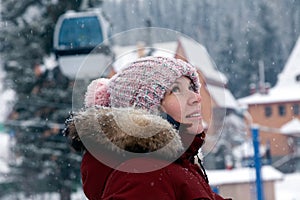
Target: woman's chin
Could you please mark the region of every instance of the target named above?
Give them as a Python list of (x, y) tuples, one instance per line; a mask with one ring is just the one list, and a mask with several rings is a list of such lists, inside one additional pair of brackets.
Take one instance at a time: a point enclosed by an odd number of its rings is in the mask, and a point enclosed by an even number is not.
[(190, 134), (196, 135), (202, 132), (203, 132), (204, 129), (202, 125), (196, 124), (198, 125), (194, 125), (188, 128), (187, 127), (187, 132)]

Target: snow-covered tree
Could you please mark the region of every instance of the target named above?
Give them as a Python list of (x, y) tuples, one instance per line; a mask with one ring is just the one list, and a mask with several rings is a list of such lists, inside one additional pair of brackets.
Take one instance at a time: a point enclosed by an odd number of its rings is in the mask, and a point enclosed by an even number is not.
[(2, 0), (0, 38), (1, 42), (0, 47), (2, 57), (4, 61), (4, 68), (7, 74), (5, 82), (5, 86), (13, 89), (16, 93), (17, 97), (15, 105), (13, 110), (6, 122), (7, 127), (15, 139), (16, 143), (13, 148), (14, 156), (12, 154), (10, 179), (13, 183), (15, 191), (22, 192), (29, 198), (33, 198), (36, 194), (48, 192), (53, 192), (60, 193), (60, 198), (65, 200), (70, 199), (71, 192), (80, 184), (79, 167), (80, 160), (77, 154), (72, 152), (61, 132), (64, 124), (64, 121), (71, 109), (72, 84), (67, 78), (62, 75), (59, 69), (56, 65), (49, 66), (43, 59), (52, 52), (52, 41), (54, 25), (59, 15), (69, 9), (78, 10), (81, 1), (52, 1), (48, 0), (40, 1), (27, 0), (23, 1)]

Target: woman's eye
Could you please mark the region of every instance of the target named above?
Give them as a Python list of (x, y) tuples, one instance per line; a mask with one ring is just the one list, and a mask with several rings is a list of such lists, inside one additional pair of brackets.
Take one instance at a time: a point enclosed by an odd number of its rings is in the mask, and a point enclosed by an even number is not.
[(172, 88), (171, 92), (174, 93), (178, 93), (180, 90), (178, 86), (176, 86)]

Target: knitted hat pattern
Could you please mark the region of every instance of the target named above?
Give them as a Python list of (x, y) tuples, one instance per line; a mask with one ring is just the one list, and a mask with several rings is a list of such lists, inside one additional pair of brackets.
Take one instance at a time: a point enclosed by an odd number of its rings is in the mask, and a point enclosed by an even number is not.
[(196, 69), (191, 65), (179, 59), (163, 57), (143, 57), (132, 63), (121, 72), (112, 77), (108, 84), (108, 92), (110, 95), (110, 106), (115, 107), (120, 107), (124, 108), (129, 107), (134, 107), (148, 110), (152, 113), (157, 113), (162, 100), (166, 92), (179, 77), (186, 76), (191, 80), (195, 88), (195, 91), (199, 92), (200, 84), (198, 75)]

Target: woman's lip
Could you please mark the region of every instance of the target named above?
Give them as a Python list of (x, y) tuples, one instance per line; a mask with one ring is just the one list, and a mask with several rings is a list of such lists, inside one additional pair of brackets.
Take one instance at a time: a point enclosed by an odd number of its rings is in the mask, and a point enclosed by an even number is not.
[(190, 114), (186, 115), (186, 118), (197, 118), (202, 117), (202, 116), (200, 111), (196, 111)]

